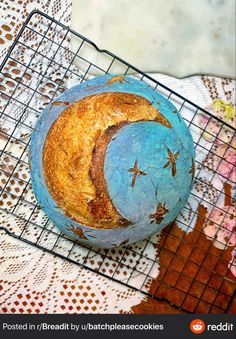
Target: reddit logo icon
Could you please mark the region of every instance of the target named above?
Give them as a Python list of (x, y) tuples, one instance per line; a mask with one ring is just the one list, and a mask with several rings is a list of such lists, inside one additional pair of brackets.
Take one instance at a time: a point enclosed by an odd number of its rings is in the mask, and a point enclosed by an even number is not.
[(191, 321), (190, 325), (190, 329), (193, 333), (198, 334), (202, 333), (205, 329), (205, 325), (204, 321), (203, 321), (199, 319), (195, 319)]

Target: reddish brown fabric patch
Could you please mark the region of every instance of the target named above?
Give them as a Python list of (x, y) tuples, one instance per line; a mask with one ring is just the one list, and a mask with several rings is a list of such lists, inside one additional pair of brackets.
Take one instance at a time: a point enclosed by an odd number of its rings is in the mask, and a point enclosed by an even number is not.
[(132, 309), (138, 313), (145, 313), (148, 308), (154, 313), (163, 313), (162, 302), (172, 303), (175, 307), (171, 309), (164, 307), (167, 313), (178, 313), (178, 308), (185, 312), (196, 313), (236, 313), (236, 303), (233, 298), (236, 288), (236, 280), (228, 268), (228, 263), (231, 258), (231, 248), (224, 251), (215, 248), (212, 241), (208, 240), (202, 230), (206, 217), (207, 210), (201, 204), (199, 207), (197, 221), (194, 230), (187, 234), (183, 231), (175, 224), (168, 226), (163, 230), (159, 244), (157, 246), (160, 263), (160, 274), (152, 283), (149, 290), (158, 300), (149, 299), (136, 306)]

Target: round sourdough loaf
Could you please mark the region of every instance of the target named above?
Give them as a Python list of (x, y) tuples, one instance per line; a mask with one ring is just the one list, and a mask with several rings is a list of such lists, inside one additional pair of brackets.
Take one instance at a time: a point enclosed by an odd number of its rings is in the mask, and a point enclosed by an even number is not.
[(147, 237), (173, 222), (187, 201), (193, 183), (195, 153), (191, 134), (180, 114), (171, 103), (145, 83), (131, 77), (106, 75), (92, 79), (68, 90), (48, 106), (41, 115), (32, 136), (30, 148), (31, 177), (34, 191), (41, 207), (60, 230), (80, 241), (107, 248), (134, 242)]

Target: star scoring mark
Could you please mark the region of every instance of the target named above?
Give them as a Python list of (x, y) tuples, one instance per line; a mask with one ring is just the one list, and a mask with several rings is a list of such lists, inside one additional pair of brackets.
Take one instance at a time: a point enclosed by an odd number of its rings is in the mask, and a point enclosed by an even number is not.
[(165, 163), (164, 168), (166, 168), (170, 166), (171, 164), (172, 170), (172, 176), (174, 177), (176, 174), (176, 159), (178, 158), (180, 151), (179, 151), (174, 154), (172, 153), (168, 147), (167, 146), (167, 150), (169, 157), (166, 159), (168, 160), (166, 164)]
[(195, 172), (195, 163), (193, 158), (192, 157), (192, 162), (191, 167), (189, 171), (189, 175), (190, 173), (192, 177), (191, 179), (191, 183), (193, 181)]
[(164, 204), (160, 203), (158, 203), (156, 210), (157, 211), (153, 214), (150, 214), (149, 217), (151, 220), (152, 218), (151, 223), (153, 223), (160, 224), (163, 220), (165, 215), (169, 212), (168, 207), (167, 209), (165, 202)]
[(132, 183), (132, 187), (134, 187), (136, 182), (137, 177), (141, 175), (144, 176), (148, 175), (147, 174), (139, 169), (138, 166), (138, 161), (136, 160), (134, 164), (134, 167), (129, 169), (128, 168), (128, 172), (135, 173), (133, 174)]

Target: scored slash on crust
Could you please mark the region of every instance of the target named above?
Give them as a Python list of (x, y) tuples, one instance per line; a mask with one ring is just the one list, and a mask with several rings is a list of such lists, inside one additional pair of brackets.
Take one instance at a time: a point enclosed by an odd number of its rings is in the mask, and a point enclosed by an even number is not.
[(125, 78), (124, 76), (116, 76), (112, 77), (109, 81), (108, 79), (107, 84), (112, 84), (116, 82), (122, 83), (127, 80)]

